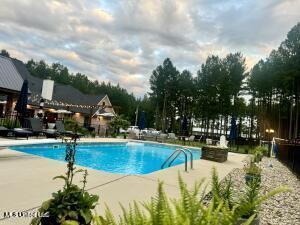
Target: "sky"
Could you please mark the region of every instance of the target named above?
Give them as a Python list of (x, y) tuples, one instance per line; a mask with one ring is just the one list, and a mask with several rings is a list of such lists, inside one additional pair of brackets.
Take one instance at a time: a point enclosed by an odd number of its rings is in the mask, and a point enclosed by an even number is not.
[(152, 72), (168, 56), (179, 70), (188, 69), (195, 75), (200, 66), (208, 56), (215, 54), (222, 57), (231, 52), (242, 52), (246, 59), (248, 71), (259, 60), (267, 57), (271, 50), (278, 47), (285, 38), (288, 31), (300, 21), (300, 0), (170, 0), (5, 0), (0, 0), (0, 49), (7, 49), (11, 56), (26, 61), (32, 58), (36, 60), (44, 60), (49, 63), (59, 62), (67, 66), (72, 73), (80, 72), (86, 74), (90, 79), (118, 84), (138, 96), (143, 96), (149, 89), (149, 79)]

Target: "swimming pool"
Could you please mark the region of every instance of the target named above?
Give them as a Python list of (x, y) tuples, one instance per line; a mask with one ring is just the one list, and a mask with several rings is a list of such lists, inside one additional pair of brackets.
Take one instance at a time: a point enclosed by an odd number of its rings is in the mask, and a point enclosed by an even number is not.
[[(135, 142), (130, 142), (126, 143), (79, 143), (76, 149), (76, 164), (82, 166), (113, 173), (124, 174), (145, 174), (160, 170), (163, 163), (177, 147), (160, 144), (139, 143)], [(61, 161), (64, 161), (65, 155), (65, 144), (37, 144), (35, 145), (13, 146), (11, 149), (39, 156)], [(173, 165), (184, 163), (184, 156), (182, 155), (174, 161)], [(199, 159), (201, 152), (198, 150), (192, 150), (195, 159)]]

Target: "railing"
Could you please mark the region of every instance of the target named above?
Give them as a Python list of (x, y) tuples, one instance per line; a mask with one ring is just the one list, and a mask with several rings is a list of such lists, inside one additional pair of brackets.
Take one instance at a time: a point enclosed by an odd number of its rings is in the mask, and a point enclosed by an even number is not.
[(193, 155), (192, 151), (186, 148), (184, 149), (176, 149), (164, 162), (161, 167), (161, 169), (163, 169), (165, 165), (169, 162), (168, 167), (170, 167), (174, 161), (178, 158), (180, 154), (184, 154), (185, 162), (185, 171), (187, 172), (188, 167), (187, 165), (188, 161), (187, 152), (190, 153), (190, 166), (192, 170), (193, 168)]
[(192, 170), (193, 168), (193, 154), (191, 150), (185, 147), (184, 150), (188, 152), (189, 154), (190, 152), (190, 166)]
[(294, 143), (296, 144), (284, 143), (280, 143), (278, 146), (278, 151), (277, 158), (294, 172), (299, 178), (300, 176), (300, 144)]

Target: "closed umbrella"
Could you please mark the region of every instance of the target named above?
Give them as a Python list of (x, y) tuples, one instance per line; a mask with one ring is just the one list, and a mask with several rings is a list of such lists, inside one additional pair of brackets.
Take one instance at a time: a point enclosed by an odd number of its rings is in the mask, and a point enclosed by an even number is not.
[(19, 116), (19, 114), (21, 115), (20, 120), (21, 124), (24, 125), (23, 123), (23, 119), (26, 114), (27, 110), (28, 96), (28, 81), (26, 80), (24, 80), (20, 93), (19, 97), (16, 104), (15, 109), (17, 112)]
[(182, 120), (181, 127), (182, 134), (185, 135), (187, 134), (188, 127), (188, 123), (187, 118), (185, 115)]
[(231, 143), (235, 143), (235, 141), (237, 138), (237, 128), (236, 119), (237, 118), (233, 117), (231, 119), (231, 125), (229, 139), (233, 142)]
[(139, 124), (139, 129), (142, 130), (145, 128), (145, 122), (146, 124), (145, 117), (145, 113), (143, 110), (141, 113)]
[(26, 114), (27, 110), (28, 96), (28, 81), (26, 80), (24, 80), (20, 93), (19, 97), (16, 104), (15, 109), (17, 112), (23, 115)]

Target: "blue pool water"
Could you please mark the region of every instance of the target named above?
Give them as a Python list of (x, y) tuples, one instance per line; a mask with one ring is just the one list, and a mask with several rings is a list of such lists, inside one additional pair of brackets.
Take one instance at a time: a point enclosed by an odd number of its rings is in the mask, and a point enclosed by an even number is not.
[[(82, 166), (113, 173), (124, 174), (145, 174), (160, 170), (162, 164), (176, 148), (176, 147), (159, 144), (154, 144), (130, 142), (128, 143), (82, 143), (77, 146), (76, 159), (76, 164)], [(11, 147), (11, 149), (56, 160), (64, 161), (65, 155), (65, 145), (61, 144), (40, 144), (38, 145), (28, 145)], [(182, 154), (172, 165), (176, 165), (184, 163), (184, 157)], [(201, 153), (197, 150), (192, 150), (195, 159), (199, 159)]]

